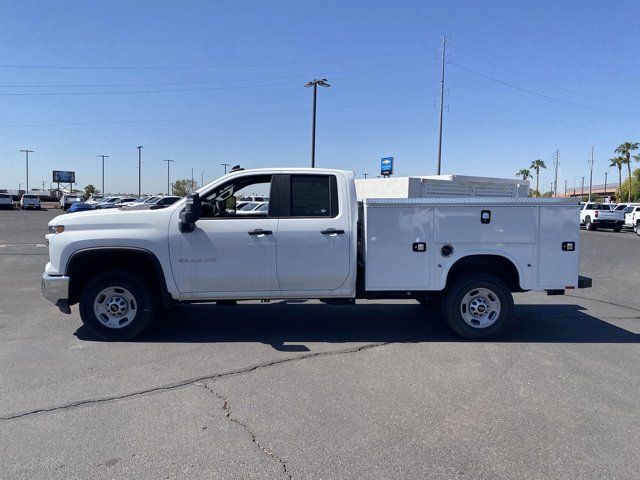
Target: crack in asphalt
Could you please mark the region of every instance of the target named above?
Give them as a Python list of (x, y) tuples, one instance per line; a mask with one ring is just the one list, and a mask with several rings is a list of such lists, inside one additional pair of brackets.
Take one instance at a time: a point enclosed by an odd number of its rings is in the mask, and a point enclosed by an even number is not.
[(623, 305), (618, 303), (592, 298), (575, 295), (567, 294), (565, 292), (565, 296), (568, 297), (584, 300), (592, 301), (605, 304), (622, 308), (624, 308), (638, 312), (640, 312), (640, 308), (631, 307), (627, 305)]
[(203, 382), (197, 382), (193, 385), (202, 387), (217, 398), (223, 402), (222, 409), (229, 420), (243, 428), (250, 436), (253, 442), (264, 454), (278, 462), (287, 478), (292, 480), (293, 476), (290, 472), (286, 463), (283, 459), (274, 452), (261, 444), (258, 440), (256, 435), (246, 423), (235, 417), (230, 407), (230, 403), (228, 399), (220, 393), (216, 392)]
[(41, 413), (46, 413), (69, 409), (82, 406), (109, 402), (154, 393), (172, 390), (192, 385), (198, 382), (241, 375), (274, 366), (320, 357), (358, 353), (362, 351), (397, 343), (409, 342), (441, 333), (444, 329), (420, 335), (383, 342), (372, 343), (345, 349), (321, 352), (314, 352), (266, 362), (230, 371), (210, 374), (153, 387), (119, 395), (86, 399), (48, 407), (42, 407), (12, 414), (0, 416), (0, 421), (7, 421), (21, 418)]

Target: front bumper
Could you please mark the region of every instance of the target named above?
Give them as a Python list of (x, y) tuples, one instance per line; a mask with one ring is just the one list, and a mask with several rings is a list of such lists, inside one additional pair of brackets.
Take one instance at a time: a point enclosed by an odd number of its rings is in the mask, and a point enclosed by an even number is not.
[(69, 309), (68, 303), (69, 291), (69, 277), (65, 276), (54, 276), (42, 273), (41, 289), (44, 297), (65, 312)]

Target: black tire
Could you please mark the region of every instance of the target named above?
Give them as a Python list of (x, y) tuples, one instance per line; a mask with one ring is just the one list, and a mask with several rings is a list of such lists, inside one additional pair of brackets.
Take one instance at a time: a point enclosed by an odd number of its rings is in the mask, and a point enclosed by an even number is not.
[(591, 231), (592, 231), (596, 230), (596, 226), (592, 223), (590, 216), (585, 219), (585, 226), (586, 230)]
[(617, 233), (621, 231), (622, 230), (622, 226), (617, 226), (613, 227), (613, 232), (616, 232)]
[[(122, 270), (114, 270), (99, 274), (87, 283), (82, 292), (79, 304), (80, 315), (84, 324), (93, 334), (102, 339), (112, 341), (130, 340), (142, 334), (151, 324), (159, 309), (148, 281), (132, 273)], [(99, 294), (109, 287), (127, 291), (133, 296), (133, 303), (127, 303), (127, 307), (135, 307), (136, 311), (133, 319), (126, 326), (115, 328), (108, 327), (96, 314), (94, 310), (94, 304)]]
[(636, 225), (635, 231), (638, 236), (640, 236), (640, 222), (637, 222)]
[[(442, 301), (442, 311), (445, 321), (452, 330), (462, 337), (471, 340), (486, 340), (497, 337), (507, 329), (512, 320), (513, 312), (513, 299), (510, 291), (500, 279), (488, 274), (472, 274), (461, 278), (454, 283), (444, 295)], [(499, 302), (500, 310), (490, 325), (483, 327), (470, 325), (463, 317), (462, 306), (465, 296), (479, 289), (485, 289), (491, 292), (488, 297), (493, 296)]]

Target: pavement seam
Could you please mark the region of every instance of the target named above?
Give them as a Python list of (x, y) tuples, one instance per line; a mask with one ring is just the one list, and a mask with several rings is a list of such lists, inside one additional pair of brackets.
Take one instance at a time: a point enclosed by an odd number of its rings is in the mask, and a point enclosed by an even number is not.
[(193, 385), (202, 387), (217, 398), (223, 402), (222, 409), (229, 420), (243, 428), (250, 436), (254, 444), (266, 455), (272, 459), (276, 460), (282, 468), (284, 473), (289, 480), (293, 480), (293, 475), (291, 474), (285, 461), (274, 452), (261, 444), (258, 440), (256, 435), (246, 423), (235, 417), (231, 409), (229, 400), (221, 394), (213, 390), (203, 382), (197, 382)]
[(366, 350), (397, 343), (415, 341), (428, 336), (442, 333), (443, 329), (432, 333), (396, 340), (367, 344), (351, 348), (331, 351), (310, 353), (262, 363), (230, 371), (211, 374), (163, 385), (153, 387), (124, 394), (76, 401), (49, 407), (43, 407), (7, 415), (0, 416), (0, 420), (5, 421), (17, 419), (41, 413), (46, 413), (69, 409), (81, 406), (109, 402), (154, 393), (172, 390), (189, 386), (202, 381), (229, 377), (249, 373), (269, 367), (320, 357), (357, 353)]

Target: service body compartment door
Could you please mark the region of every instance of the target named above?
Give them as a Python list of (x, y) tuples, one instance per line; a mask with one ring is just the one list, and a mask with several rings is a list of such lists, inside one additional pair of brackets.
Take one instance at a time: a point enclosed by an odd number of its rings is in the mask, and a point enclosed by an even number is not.
[(433, 275), (432, 268), (433, 208), (425, 206), (418, 207), (410, 206), (371, 206), (365, 205), (365, 233), (366, 239), (365, 260), (365, 287), (367, 291), (414, 291), (431, 289)]
[(569, 286), (578, 288), (579, 266), (579, 215), (577, 206), (570, 206), (562, 207), (555, 206), (551, 207), (540, 207), (540, 223), (538, 249), (538, 289), (563, 289)]

